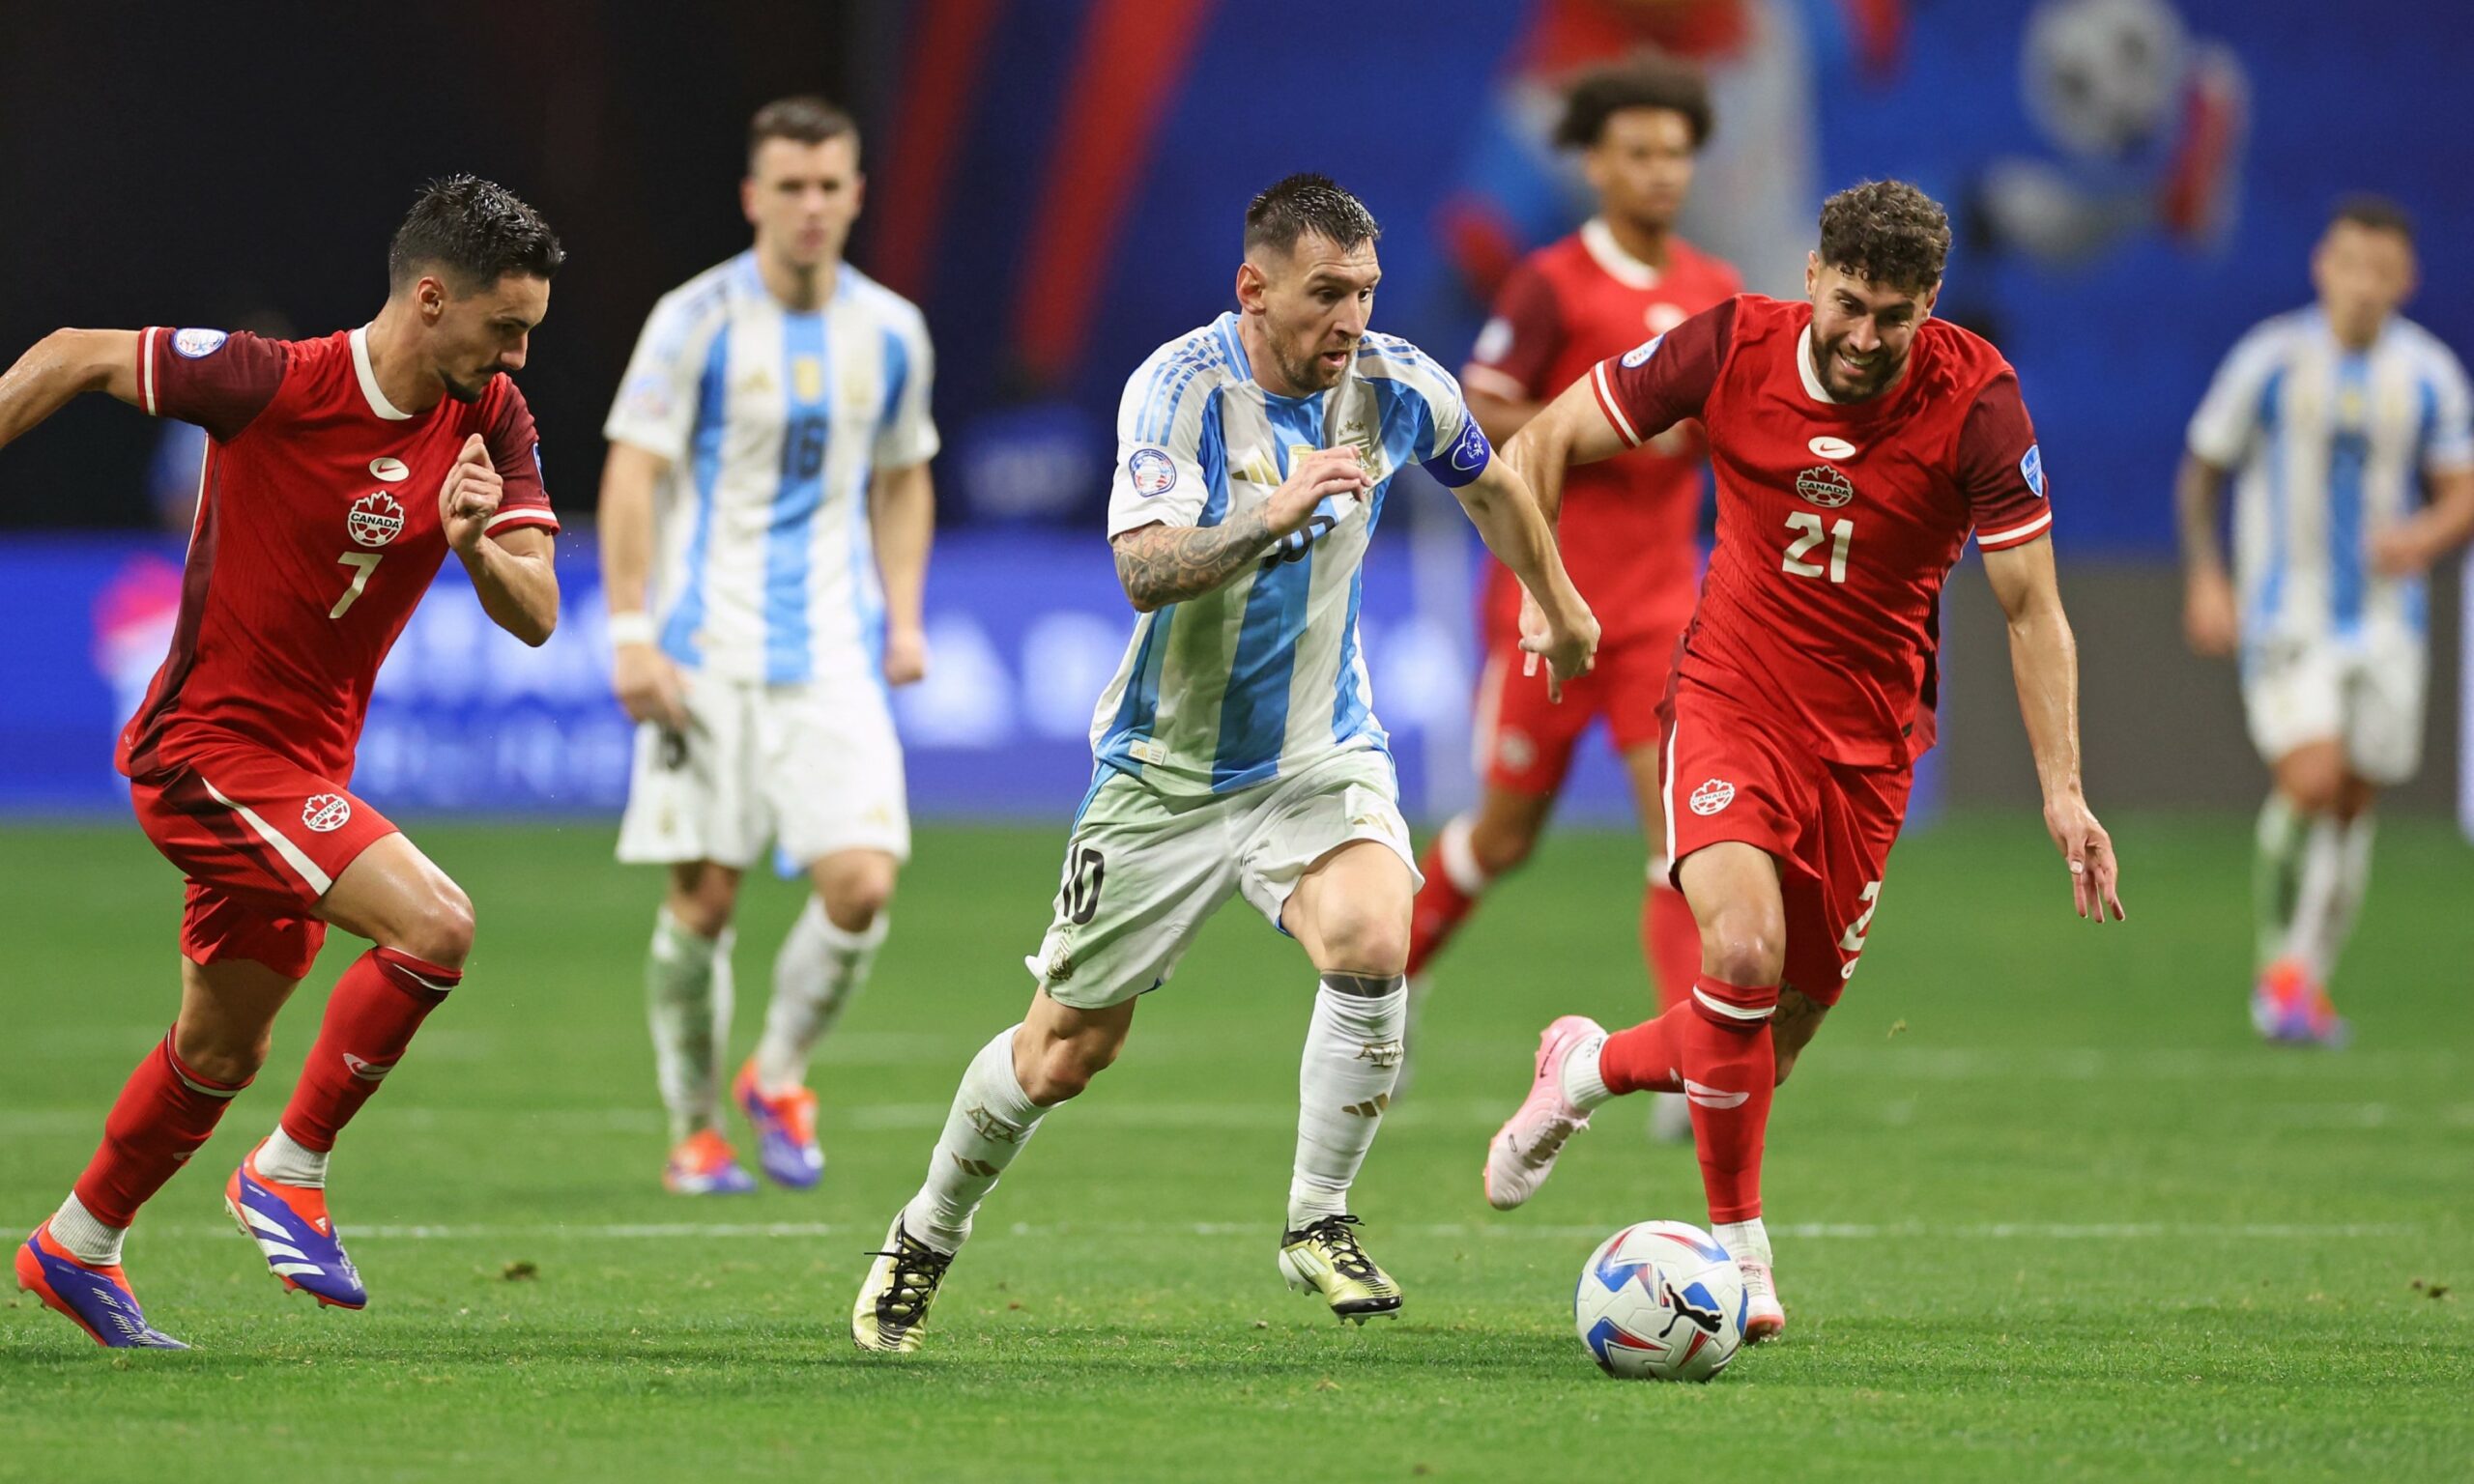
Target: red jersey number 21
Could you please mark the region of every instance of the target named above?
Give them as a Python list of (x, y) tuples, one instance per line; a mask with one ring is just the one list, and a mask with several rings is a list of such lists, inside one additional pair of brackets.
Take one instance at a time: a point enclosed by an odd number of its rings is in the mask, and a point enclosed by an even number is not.
[(330, 610), (330, 619), (340, 619), (363, 593), (372, 573), (383, 558), (384, 554), (371, 552), (345, 552), (336, 558), (338, 564), (355, 569), (348, 587)]
[[(1826, 527), (1822, 516), (1809, 512), (1794, 512), (1786, 518), (1787, 528), (1798, 533), (1785, 552), (1781, 571), (1798, 577), (1826, 577), (1831, 584), (1845, 583), (1848, 555), (1853, 533), (1853, 519), (1840, 519)], [(1803, 559), (1827, 539), (1831, 545), (1826, 567), (1822, 562)]]

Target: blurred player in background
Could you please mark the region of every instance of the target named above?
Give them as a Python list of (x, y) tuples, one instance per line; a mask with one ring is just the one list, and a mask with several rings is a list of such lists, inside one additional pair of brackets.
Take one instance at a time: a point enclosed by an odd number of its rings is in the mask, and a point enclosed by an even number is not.
[(815, 1185), (823, 1166), (806, 1077), (811, 1052), (864, 985), (886, 930), (886, 908), (909, 847), (904, 769), (885, 690), (926, 673), (921, 601), (934, 523), (931, 343), (917, 308), (841, 260), (862, 195), (858, 131), (847, 113), (818, 98), (786, 98), (754, 115), (741, 199), (755, 245), (663, 297), (647, 322), (610, 417), (600, 513), (616, 693), (640, 728), (618, 858), (671, 868), (646, 963), (649, 1017), (673, 1145), (663, 1182), (676, 1193), (743, 1193), (755, 1184), (721, 1131), (720, 1070), (732, 1024), (732, 924), (741, 878), (775, 840), (815, 889), (776, 956), (765, 1031), (730, 1091), (755, 1131), (763, 1172), (790, 1188)]
[[(1679, 426), (1642, 456), (1576, 471), (1567, 490), (1558, 530), (1567, 568), (1602, 625), (1597, 666), (1551, 704), (1544, 684), (1522, 671), (1519, 582), (1501, 561), (1489, 562), (1483, 619), (1485, 651), (1474, 731), (1484, 790), (1477, 809), (1449, 822), (1424, 852), (1407, 967), (1415, 997), (1424, 998), (1424, 972), (1493, 879), (1527, 860), (1551, 812), (1582, 735), (1602, 719), (1629, 774), (1646, 838), (1654, 842), (1641, 916), (1643, 948), (1663, 1007), (1686, 995), (1699, 966), (1699, 938), (1688, 905), (1667, 879), (1659, 788), (1657, 710), (1680, 634), (1694, 608), (1704, 452), (1696, 426)], [(1736, 272), (1673, 234), (1712, 123), (1706, 86), (1690, 65), (1654, 55), (1579, 77), (1568, 92), (1557, 141), (1580, 152), (1599, 211), (1575, 233), (1530, 255), (1508, 280), (1461, 375), (1471, 411), (1491, 439), (1507, 442), (1556, 393), (1603, 361), (1740, 292)], [(1680, 1099), (1659, 1099), (1660, 1134), (1688, 1139), (1688, 1122)]]
[(375, 944), (342, 973), (281, 1122), (226, 1182), (226, 1204), (281, 1282), (329, 1305), (361, 1308), (367, 1294), (328, 1215), (324, 1188), (333, 1141), (403, 1054), (422, 1019), (459, 985), (474, 936), (473, 905), (458, 886), (347, 785), (377, 671), (449, 551), (460, 559), (490, 619), (532, 646), (547, 642), (560, 613), (552, 538), (558, 528), (541, 482), (535, 426), (508, 374), (522, 369), (563, 252), (540, 216), (503, 187), (464, 175), (426, 186), (390, 243), (388, 299), (370, 325), (303, 342), (196, 328), (56, 331), (0, 377), (0, 446), (25, 433), (81, 391), (102, 390), (150, 414), (197, 423), (209, 436), (173, 646), (117, 749), (142, 829), (187, 877), (180, 1012), (169, 1032), (136, 1068), (105, 1120), (103, 1143), (65, 1202), (17, 1250), (16, 1279), (105, 1346), (184, 1348), (146, 1321), (121, 1267), (122, 1241), (139, 1208), (196, 1152), (267, 1057), (273, 1019), (312, 965), (330, 924)]
[[(2258, 825), (2256, 881), (2258, 926), (2252, 1018), (2267, 1040), (2334, 1044), (2345, 1035), (2325, 988), (2368, 885), (2376, 790), (2407, 780), (2419, 765), (2428, 671), (2426, 571), (2474, 531), (2474, 437), (2464, 370), (2434, 336), (2396, 313), (2416, 286), (2411, 221), (2393, 203), (2365, 197), (2343, 205), (2312, 255), (2317, 304), (2265, 321), (2233, 347), (2192, 420), (2176, 496), (2186, 570), (2186, 636), (2203, 656), (2239, 654), (2250, 735), (2275, 780)], [(2238, 470), (2233, 575), (2229, 577), (2217, 528), (2222, 486)]]
[(1665, 819), (1675, 873), (1701, 928), (1703, 963), (1688, 1003), (1614, 1036), (1580, 1015), (1557, 1018), (1541, 1036), (1532, 1091), (1487, 1150), (1486, 1196), (1500, 1210), (1524, 1204), (1595, 1106), (1628, 1091), (1677, 1091), (1688, 1099), (1713, 1231), (1745, 1274), (1748, 1341), (1784, 1329), (1761, 1207), (1760, 1166), (1772, 1095), (1859, 963), (1910, 792), (1913, 760), (1934, 742), (1940, 589), (1971, 532), (2008, 619), (2013, 668), (2052, 837), (2069, 866), (2076, 910), (2098, 921), (2120, 914), (2113, 847), (2080, 791), (2075, 642), (2058, 596), (2041, 454), (2012, 369), (1990, 343), (1931, 315), (1950, 238), (1943, 209), (1910, 185), (1872, 181), (1829, 198), (1807, 270), (1808, 302), (1740, 296), (1595, 368), (1532, 421), (1507, 451), (1553, 510), (1568, 465), (1611, 457), (1694, 416), (1706, 425), (1719, 492), (1719, 529), (1700, 605), (1679, 651), (1667, 706)]
[(1360, 1245), (1348, 1195), (1394, 1088), (1406, 1012), (1405, 962), (1415, 870), (1385, 733), (1375, 719), (1358, 628), (1364, 556), (1394, 475), (1414, 461), (1455, 491), (1482, 536), (1541, 600), (1529, 643), (1559, 684), (1586, 671), (1597, 627), (1559, 563), (1551, 532), (1523, 483), (1500, 464), (1448, 372), (1404, 340), (1366, 332), (1379, 270), (1376, 222), (1357, 199), (1321, 176), (1296, 175), (1266, 189), (1248, 208), (1235, 311), (1163, 346), (1130, 378), (1120, 408), (1120, 450), (1108, 525), (1118, 575), (1139, 617), (1124, 661), (1094, 714), (1095, 779), (1076, 816), (1052, 923), (1029, 967), (1039, 984), (1024, 1020), (995, 1035), (966, 1068), (922, 1188), (895, 1217), (853, 1306), (852, 1337), (863, 1350), (915, 1351), (937, 1288), (986, 1195), (1052, 1106), (1080, 1093), (1119, 1054), (1139, 996), (1164, 985), (1206, 920), (1237, 895), (1300, 944), (1321, 977), (1301, 1065), (1299, 1135), (1278, 1266), (1293, 1288), (1317, 1295), (1344, 1321), (1397, 1313), (1401, 1290)]

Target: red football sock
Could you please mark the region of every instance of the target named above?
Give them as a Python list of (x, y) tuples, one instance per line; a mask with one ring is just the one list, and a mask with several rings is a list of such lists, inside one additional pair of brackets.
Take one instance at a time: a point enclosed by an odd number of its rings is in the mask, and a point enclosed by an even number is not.
[(1683, 1019), (1692, 1014), (1688, 1009), (1669, 1012), (1629, 1028), (1609, 1035), (1598, 1054), (1599, 1078), (1610, 1094), (1620, 1096), (1643, 1091), (1676, 1093), (1683, 1091), (1682, 1071), (1683, 1056), (1677, 1036)]
[[(1465, 827), (1456, 819), (1431, 842), (1422, 856), (1419, 869), (1424, 880), (1413, 902), (1412, 929), (1405, 974), (1419, 975), (1431, 956), (1442, 949), (1474, 907), (1480, 891), (1465, 891), (1455, 879), (1446, 853), (1446, 835)], [(1474, 861), (1463, 864), (1463, 870), (1474, 869)]]
[(116, 1228), (129, 1227), (139, 1207), (167, 1182), (209, 1137), (242, 1084), (228, 1086), (201, 1076), (177, 1058), (169, 1033), (133, 1070), (107, 1116), (103, 1141), (73, 1188), (78, 1201), (101, 1224)]
[(1769, 1017), (1778, 999), (1778, 986), (1737, 986), (1705, 975), (1695, 984), (1689, 1003), (1669, 1016), (1677, 1019), (1683, 1070), (1711, 1218), (1714, 1224), (1750, 1220), (1761, 1215), (1760, 1177), (1767, 1125), (1776, 1082), (1772, 1035)]
[(1701, 948), (1698, 925), (1683, 893), (1661, 882), (1654, 884), (1645, 892), (1642, 915), (1642, 934), (1645, 958), (1651, 967), (1661, 1013), (1685, 1002), (1701, 966)]
[(381, 1079), (392, 1069), (425, 1016), (461, 982), (461, 971), (440, 967), (393, 949), (374, 948), (349, 966), (331, 992), (318, 1036), (280, 1124), (292, 1140), (318, 1154), (331, 1151), (336, 1135), (377, 1090)]

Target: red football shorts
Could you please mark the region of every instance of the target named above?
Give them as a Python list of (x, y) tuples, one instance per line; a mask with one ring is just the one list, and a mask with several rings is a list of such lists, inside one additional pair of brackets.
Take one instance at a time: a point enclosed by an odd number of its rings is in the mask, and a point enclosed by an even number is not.
[(1853, 768), (1819, 759), (1793, 727), (1731, 702), (1699, 686), (1679, 685), (1671, 705), (1664, 780), (1669, 853), (1677, 868), (1694, 851), (1728, 841), (1752, 844), (1779, 863), (1786, 928), (1785, 982), (1818, 1005), (1835, 1005), (1863, 950), (1891, 847), (1902, 825), (1912, 784), (1912, 768)]
[(327, 926), (310, 914), (334, 882), (363, 850), (397, 828), (381, 813), (343, 786), (251, 744), (234, 744), (187, 751), (180, 761), (130, 783), (133, 811), (149, 839), (187, 878), (182, 939), (183, 956), (201, 965), (226, 959), (252, 959), (293, 980), (305, 977), (323, 943)]
[(1599, 649), (1594, 670), (1565, 686), (1561, 703), (1550, 701), (1542, 661), (1536, 674), (1523, 674), (1525, 656), (1510, 638), (1491, 644), (1480, 681), (1475, 739), (1477, 769), (1489, 785), (1527, 795), (1548, 795), (1560, 791), (1580, 740), (1594, 723), (1604, 717), (1619, 754), (1660, 742), (1659, 712), (1675, 652), (1675, 634), (1665, 633)]

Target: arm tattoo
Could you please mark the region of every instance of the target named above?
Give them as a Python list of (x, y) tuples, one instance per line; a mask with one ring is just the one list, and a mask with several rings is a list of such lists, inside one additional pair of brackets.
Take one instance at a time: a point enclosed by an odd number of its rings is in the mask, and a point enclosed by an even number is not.
[(1199, 596), (1216, 589), (1261, 557), (1273, 539), (1265, 515), (1260, 508), (1232, 516), (1223, 524), (1208, 528), (1151, 526), (1122, 534), (1112, 543), (1116, 569), (1126, 592), (1138, 609), (1148, 611)]

